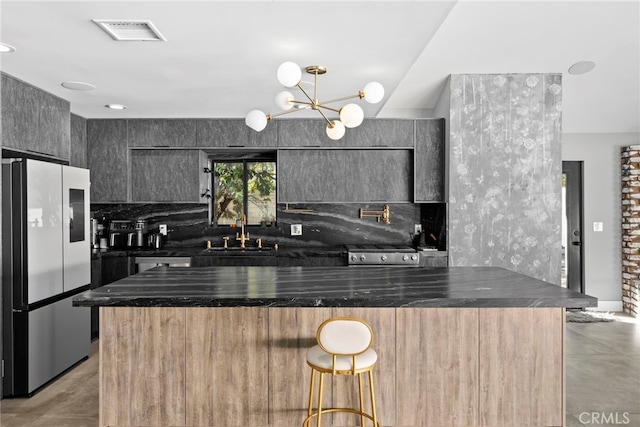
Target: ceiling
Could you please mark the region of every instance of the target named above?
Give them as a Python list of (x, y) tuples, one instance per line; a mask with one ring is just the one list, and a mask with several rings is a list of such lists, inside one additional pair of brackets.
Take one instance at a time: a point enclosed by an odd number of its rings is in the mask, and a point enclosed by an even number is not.
[[(434, 117), (435, 106), (450, 74), (497, 73), (563, 73), (563, 133), (601, 133), (640, 132), (640, 0), (626, 1), (407, 1), (193, 1), (0, 1), (0, 41), (15, 46), (16, 52), (0, 55), (0, 70), (70, 101), (72, 112), (86, 118), (240, 118), (253, 108), (276, 114), (274, 96), (283, 89), (276, 80), (276, 70), (283, 61), (293, 61), (301, 65), (326, 65), (328, 72), (318, 78), (318, 98), (322, 100), (357, 94), (369, 81), (378, 81), (385, 86), (385, 97), (379, 105), (362, 102), (366, 117), (393, 118)], [(168, 41), (116, 42), (90, 20), (94, 19), (150, 19)], [(573, 63), (584, 60), (596, 61), (596, 68), (588, 74), (572, 75), (566, 71)], [(95, 91), (73, 91), (60, 86), (63, 81), (80, 81), (96, 85)], [(128, 109), (118, 112), (103, 107), (110, 103), (126, 104)], [(319, 117), (316, 111), (303, 111), (285, 117)], [(312, 76), (303, 75), (303, 85), (312, 90)]]

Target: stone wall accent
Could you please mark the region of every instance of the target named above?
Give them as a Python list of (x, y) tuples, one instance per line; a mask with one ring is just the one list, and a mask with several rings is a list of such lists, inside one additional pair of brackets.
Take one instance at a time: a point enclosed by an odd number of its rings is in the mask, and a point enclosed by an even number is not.
[(635, 317), (640, 313), (640, 145), (621, 147), (622, 208), (622, 297), (623, 311)]
[(449, 228), (449, 261), (451, 266), (498, 266), (559, 285), (561, 269), (561, 163), (562, 83), (560, 74), (493, 74), (489, 75), (452, 75), (450, 95)]

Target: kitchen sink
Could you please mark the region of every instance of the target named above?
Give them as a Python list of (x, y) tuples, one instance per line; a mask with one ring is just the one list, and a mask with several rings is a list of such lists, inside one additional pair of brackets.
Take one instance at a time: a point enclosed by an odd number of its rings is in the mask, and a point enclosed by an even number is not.
[(222, 247), (213, 247), (203, 250), (206, 252), (267, 252), (272, 250), (274, 248), (268, 247), (259, 248), (257, 247), (248, 247), (244, 248), (238, 247), (230, 247), (226, 248)]

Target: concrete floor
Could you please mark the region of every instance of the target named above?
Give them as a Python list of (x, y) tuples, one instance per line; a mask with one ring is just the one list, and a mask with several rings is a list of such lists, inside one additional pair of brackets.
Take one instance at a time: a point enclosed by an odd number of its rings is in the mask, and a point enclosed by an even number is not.
[[(640, 320), (619, 314), (614, 322), (581, 324), (577, 323), (567, 323), (566, 351), (567, 383), (567, 427), (594, 426), (626, 426), (640, 427)], [(98, 371), (97, 340), (92, 345), (92, 352), (90, 358), (29, 399), (7, 399), (0, 401), (0, 427), (34, 427), (38, 426), (57, 427), (94, 427), (98, 425)]]
[(567, 412), (566, 427), (591, 426), (626, 426), (640, 427), (640, 319), (634, 319), (625, 315), (616, 315), (616, 322), (596, 323), (567, 323), (566, 347), (567, 387), (566, 408)]

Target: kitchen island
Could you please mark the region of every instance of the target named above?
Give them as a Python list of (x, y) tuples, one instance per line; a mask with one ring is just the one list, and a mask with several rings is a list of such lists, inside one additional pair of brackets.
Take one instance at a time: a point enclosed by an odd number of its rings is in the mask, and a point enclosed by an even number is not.
[[(305, 350), (314, 345), (317, 326), (329, 316), (346, 315), (367, 319), (374, 331), (374, 346), (380, 358), (375, 371), (378, 415), (382, 425), (396, 426), (515, 426), (564, 425), (564, 355), (565, 307), (595, 307), (597, 299), (503, 269), (490, 267), (418, 268), (222, 267), (184, 268), (158, 267), (75, 297), (76, 306), (100, 306), (100, 425), (298, 426), (305, 417), (310, 373), (305, 361)], [(337, 378), (325, 399), (339, 405), (357, 404), (352, 378)], [(358, 421), (343, 414), (334, 414), (333, 425), (354, 425)]]

